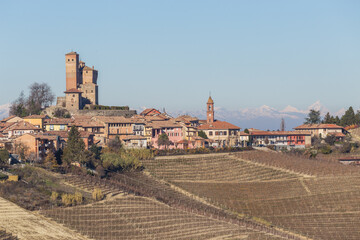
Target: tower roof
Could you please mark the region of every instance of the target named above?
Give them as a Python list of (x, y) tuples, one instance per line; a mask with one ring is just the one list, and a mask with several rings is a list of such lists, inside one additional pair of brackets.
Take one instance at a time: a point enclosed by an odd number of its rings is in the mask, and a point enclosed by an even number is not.
[(82, 91), (74, 88), (70, 89), (69, 89), (64, 92), (65, 93), (82, 93)]
[(214, 102), (212, 98), (211, 97), (210, 95), (209, 98), (207, 102), (207, 104), (214, 104)]
[(71, 52), (64, 55), (79, 55), (75, 52), (73, 51)]

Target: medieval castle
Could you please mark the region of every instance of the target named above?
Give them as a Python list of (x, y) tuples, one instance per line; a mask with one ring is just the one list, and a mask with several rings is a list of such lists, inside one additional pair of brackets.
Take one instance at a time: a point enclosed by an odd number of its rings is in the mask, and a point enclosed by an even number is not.
[(85, 62), (79, 60), (79, 54), (75, 52), (71, 52), (65, 55), (66, 75), (66, 86), (65, 97), (57, 97), (57, 106), (60, 107), (65, 108), (70, 111), (75, 110), (83, 109), (87, 104), (92, 105), (98, 105), (98, 87), (97, 83), (98, 71), (85, 65)]

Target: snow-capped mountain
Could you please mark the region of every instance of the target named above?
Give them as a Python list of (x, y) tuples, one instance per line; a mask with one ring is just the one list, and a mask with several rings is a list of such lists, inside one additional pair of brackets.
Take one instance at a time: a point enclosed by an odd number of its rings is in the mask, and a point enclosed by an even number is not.
[[(342, 116), (346, 109), (342, 109), (338, 111), (333, 113), (329, 111), (326, 107), (322, 105), (320, 101), (317, 101), (305, 109), (298, 109), (295, 107), (289, 105), (281, 110), (265, 105), (261, 106), (257, 108), (250, 108), (234, 110), (228, 110), (222, 107), (215, 107), (215, 118), (221, 120), (225, 120), (234, 124), (242, 128), (257, 128), (265, 130), (269, 129), (272, 130), (276, 130), (280, 128), (281, 119), (284, 118), (286, 126), (286, 130), (291, 130), (295, 127), (302, 124), (310, 109), (320, 110), (322, 116), (324, 116), (328, 111), (330, 114)], [(190, 115), (195, 116), (201, 119), (206, 119), (206, 114), (205, 109), (195, 111), (169, 111), (170, 115), (176, 117), (180, 115), (186, 114)]]

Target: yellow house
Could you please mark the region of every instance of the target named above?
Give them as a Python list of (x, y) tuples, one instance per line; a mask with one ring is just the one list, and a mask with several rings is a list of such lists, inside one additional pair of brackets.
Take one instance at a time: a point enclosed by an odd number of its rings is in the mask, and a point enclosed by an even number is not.
[(46, 115), (31, 115), (23, 118), (24, 120), (25, 121), (32, 124), (33, 125), (39, 128), (40, 129), (44, 129), (44, 120), (50, 118)]
[(73, 120), (69, 118), (54, 118), (50, 119), (46, 119), (44, 123), (45, 127), (44, 127), (46, 131), (67, 131), (69, 128), (69, 124), (73, 122)]

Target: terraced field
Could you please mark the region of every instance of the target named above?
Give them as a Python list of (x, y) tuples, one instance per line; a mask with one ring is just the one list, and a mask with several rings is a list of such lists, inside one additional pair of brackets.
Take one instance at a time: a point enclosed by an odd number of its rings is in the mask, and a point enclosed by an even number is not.
[(177, 158), (161, 158), (143, 163), (151, 174), (171, 183), (217, 206), (264, 221), (276, 226), (312, 239), (360, 239), (360, 207), (359, 203), (360, 195), (360, 168), (352, 166), (345, 166), (333, 161), (312, 160), (275, 153), (253, 151), (234, 155), (224, 155), (204, 157)]
[[(184, 182), (188, 181), (195, 182), (233, 182), (256, 181), (261, 181), (285, 179), (295, 179), (301, 175), (289, 171), (281, 170), (274, 167), (270, 167), (244, 160), (234, 158), (230, 158), (228, 154), (216, 154), (209, 157), (206, 155), (188, 157), (188, 156), (175, 158), (175, 157), (168, 158), (164, 157), (160, 157), (155, 160), (144, 160), (143, 163), (148, 170), (156, 177), (161, 179), (165, 179), (169, 181), (180, 182)], [(226, 162), (224, 162), (224, 158), (226, 158)]]
[(283, 239), (257, 231), (252, 230), (233, 224), (178, 210), (148, 198), (130, 195), (126, 196), (119, 196), (107, 201), (99, 202), (92, 205), (41, 211), (44, 215), (50, 217), (66, 226), (92, 238), (97, 239)]

